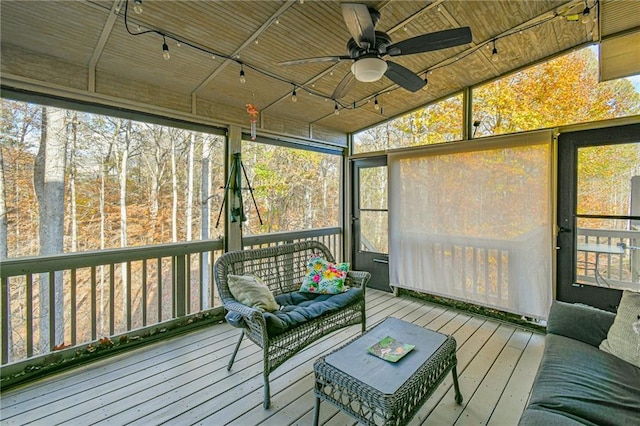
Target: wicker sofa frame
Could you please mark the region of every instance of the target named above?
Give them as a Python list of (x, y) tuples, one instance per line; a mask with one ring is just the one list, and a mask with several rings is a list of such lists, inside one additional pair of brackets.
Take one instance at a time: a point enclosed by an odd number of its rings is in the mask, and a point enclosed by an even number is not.
[(362, 288), (362, 297), (336, 311), (328, 312), (303, 323), (299, 324), (276, 336), (269, 336), (265, 319), (262, 312), (242, 304), (235, 300), (228, 287), (228, 275), (252, 274), (261, 278), (275, 296), (282, 294), (298, 291), (306, 272), (307, 264), (312, 255), (318, 255), (330, 262), (335, 262), (334, 257), (325, 245), (316, 241), (304, 241), (271, 247), (229, 252), (222, 255), (216, 262), (214, 268), (215, 280), (222, 303), (226, 310), (240, 314), (245, 322), (236, 346), (227, 367), (230, 371), (244, 336), (263, 349), (264, 407), (269, 408), (270, 398), (269, 374), (279, 366), (309, 344), (334, 331), (358, 323), (362, 323), (362, 332), (366, 331), (365, 296), (366, 285), (370, 278), (370, 273), (363, 271), (349, 271), (347, 277), (347, 286)]

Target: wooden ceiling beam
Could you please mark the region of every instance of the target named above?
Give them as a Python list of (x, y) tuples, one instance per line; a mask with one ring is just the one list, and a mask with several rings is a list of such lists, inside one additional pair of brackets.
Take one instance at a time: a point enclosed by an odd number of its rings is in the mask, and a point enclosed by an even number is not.
[(100, 36), (89, 62), (88, 69), (88, 92), (95, 92), (96, 88), (96, 72), (97, 64), (100, 58), (117, 19), (118, 19), (121, 8), (125, 0), (114, 0), (110, 11), (108, 15)]

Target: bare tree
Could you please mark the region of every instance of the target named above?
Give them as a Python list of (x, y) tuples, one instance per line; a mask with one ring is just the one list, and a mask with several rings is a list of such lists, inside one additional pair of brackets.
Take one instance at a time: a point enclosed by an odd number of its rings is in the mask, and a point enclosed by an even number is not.
[[(34, 185), (39, 207), (39, 228), (40, 256), (63, 253), (65, 175), (67, 140), (64, 130), (65, 124), (65, 111), (57, 108), (43, 107), (41, 141), (34, 165)], [(48, 351), (52, 346), (64, 343), (64, 301), (62, 273), (57, 271), (54, 275), (54, 283), (49, 282), (49, 274), (41, 274), (39, 278), (39, 293), (40, 331), (39, 348), (43, 353)], [(51, 296), (54, 300), (55, 312), (51, 314), (49, 310)], [(51, 330), (51, 320), (55, 327)], [(55, 339), (52, 343), (50, 338)]]
[(8, 258), (7, 221), (7, 211), (6, 196), (5, 185), (4, 162), (3, 149), (0, 145), (0, 260)]
[(69, 157), (69, 191), (70, 213), (71, 241), (71, 246), (70, 250), (75, 253), (78, 249), (78, 224), (77, 209), (76, 186), (77, 165), (76, 162), (78, 121), (77, 111), (68, 111), (69, 117), (69, 122), (67, 126), (68, 138), (71, 143)]
[[(210, 137), (204, 136), (202, 146), (201, 171), (201, 239), (206, 240), (210, 238), (209, 233), (209, 216), (210, 199), (211, 173), (210, 161), (211, 149), (211, 141)], [(209, 301), (209, 275), (209, 252), (203, 253), (202, 268), (202, 286), (201, 295), (202, 293), (203, 308), (207, 309)]]
[(172, 188), (172, 225), (171, 229), (172, 235), (172, 242), (177, 242), (178, 237), (177, 232), (178, 199), (178, 184), (176, 150), (176, 141), (175, 137), (171, 137), (171, 166)]
[(193, 211), (193, 192), (194, 170), (194, 154), (196, 142), (196, 136), (195, 132), (190, 132), (189, 137), (188, 163), (187, 190), (186, 220), (186, 241), (192, 241)]

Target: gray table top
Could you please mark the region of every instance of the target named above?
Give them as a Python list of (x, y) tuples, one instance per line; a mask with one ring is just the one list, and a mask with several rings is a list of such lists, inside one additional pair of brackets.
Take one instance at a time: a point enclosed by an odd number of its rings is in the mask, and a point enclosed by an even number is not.
[[(325, 362), (348, 375), (385, 394), (394, 394), (435, 352), (447, 339), (446, 335), (394, 318), (390, 317), (341, 349), (327, 356)], [(389, 335), (402, 343), (414, 344), (415, 348), (396, 363), (381, 359), (367, 351), (368, 348)]]

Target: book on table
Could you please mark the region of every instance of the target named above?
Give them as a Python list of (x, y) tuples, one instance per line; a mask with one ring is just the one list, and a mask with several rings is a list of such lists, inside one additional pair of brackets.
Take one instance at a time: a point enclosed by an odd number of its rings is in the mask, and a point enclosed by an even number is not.
[(384, 360), (392, 362), (397, 362), (413, 349), (415, 345), (405, 343), (398, 341), (392, 337), (388, 336), (368, 348), (368, 352)]

